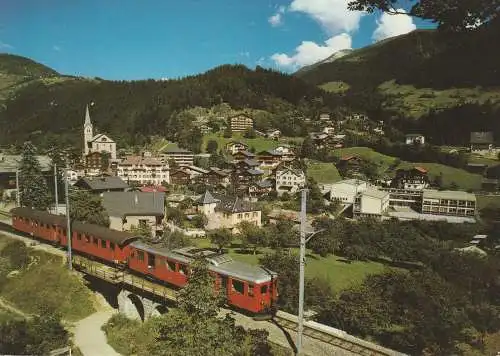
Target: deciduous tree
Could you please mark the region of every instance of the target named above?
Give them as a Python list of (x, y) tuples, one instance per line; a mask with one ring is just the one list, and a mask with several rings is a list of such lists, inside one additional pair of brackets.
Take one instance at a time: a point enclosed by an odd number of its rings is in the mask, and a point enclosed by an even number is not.
[(222, 252), (223, 248), (230, 245), (233, 239), (233, 236), (231, 232), (227, 229), (217, 229), (212, 231), (208, 234), (210, 239), (211, 243), (216, 245), (220, 251), (218, 252)]

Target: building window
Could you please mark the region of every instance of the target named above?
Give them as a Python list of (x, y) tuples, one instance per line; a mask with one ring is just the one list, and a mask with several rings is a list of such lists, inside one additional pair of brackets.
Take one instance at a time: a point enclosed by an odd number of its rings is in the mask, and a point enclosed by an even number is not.
[(238, 219), (242, 219), (242, 214), (238, 214), (237, 217)]
[(240, 294), (244, 294), (244, 283), (240, 281), (232, 279), (232, 291)]

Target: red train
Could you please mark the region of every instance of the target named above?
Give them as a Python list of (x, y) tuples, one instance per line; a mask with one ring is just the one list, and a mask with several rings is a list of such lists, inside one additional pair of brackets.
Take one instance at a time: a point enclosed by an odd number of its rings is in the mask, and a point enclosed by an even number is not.
[[(135, 273), (141, 274), (177, 288), (181, 288), (186, 284), (189, 273), (189, 266), (195, 257), (201, 255), (209, 262), (209, 268), (216, 278), (216, 287), (224, 293), (228, 305), (257, 314), (274, 312), (274, 308), (277, 298), (277, 277), (276, 273), (263, 268), (235, 261), (229, 255), (219, 254), (211, 250), (188, 247), (172, 250), (154, 246), (141, 242), (138, 237), (126, 232), (117, 231), (96, 225), (83, 223), (75, 221), (72, 225), (71, 233), (72, 251), (99, 260), (105, 263), (127, 268)], [(28, 234), (39, 239), (62, 246), (67, 246), (66, 217), (22, 207), (12, 209), (12, 225), (14, 229)]]

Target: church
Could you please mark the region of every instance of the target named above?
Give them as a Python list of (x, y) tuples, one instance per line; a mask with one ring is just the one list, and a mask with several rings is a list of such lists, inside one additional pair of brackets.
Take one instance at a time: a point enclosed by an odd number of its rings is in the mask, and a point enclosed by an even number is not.
[(93, 130), (93, 126), (90, 117), (88, 105), (87, 104), (86, 109), (85, 120), (83, 130), (84, 128), (84, 156), (87, 157), (89, 153), (100, 152), (106, 152), (110, 154), (110, 159), (116, 159), (116, 143), (112, 139), (107, 136), (103, 134), (96, 134), (94, 137)]

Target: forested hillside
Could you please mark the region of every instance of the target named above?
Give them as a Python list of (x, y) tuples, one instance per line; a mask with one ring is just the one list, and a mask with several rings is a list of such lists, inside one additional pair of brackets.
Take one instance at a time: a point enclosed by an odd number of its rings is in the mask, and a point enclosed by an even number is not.
[[(173, 132), (178, 134), (191, 128), (191, 123), (175, 114), (183, 109), (196, 106), (208, 107), (225, 102), (237, 109), (249, 108), (264, 109), (274, 113), (298, 110), (304, 115), (315, 115), (324, 108), (333, 110), (340, 103), (339, 98), (303, 81), (302, 79), (257, 67), (254, 71), (240, 65), (224, 65), (202, 74), (177, 80), (157, 81), (153, 80), (133, 81), (108, 81), (97, 78), (93, 79), (54, 76), (52, 71), (50, 77), (41, 79), (32, 74), (30, 81), (5, 94), (4, 108), (0, 113), (0, 124), (3, 129), (0, 133), (0, 142), (10, 144), (18, 144), (29, 138), (42, 146), (55, 134), (59, 135), (70, 144), (79, 138), (81, 127), (83, 123), (85, 104), (92, 103), (91, 112), (92, 118), (98, 130), (110, 133), (118, 142), (130, 144), (141, 143), (147, 135), (156, 134), (169, 137)], [(9, 65), (0, 66), (9, 75), (12, 68), (17, 68), (16, 61), (25, 62), (24, 58), (4, 56), (3, 60), (7, 59)]]
[[(421, 132), (430, 137), (433, 144), (466, 144), (471, 131), (494, 130), (496, 139), (500, 139), (500, 128), (497, 121), (500, 103), (500, 48), (497, 44), (500, 31), (500, 21), (493, 21), (487, 26), (476, 31), (456, 33), (430, 30), (418, 30), (411, 33), (383, 41), (355, 51), (330, 63), (326, 63), (297, 72), (297, 76), (311, 83), (337, 93), (341, 92), (345, 99), (353, 109), (369, 110), (378, 114), (372, 119), (388, 120), (402, 131)], [(442, 130), (451, 126), (453, 130)]]

